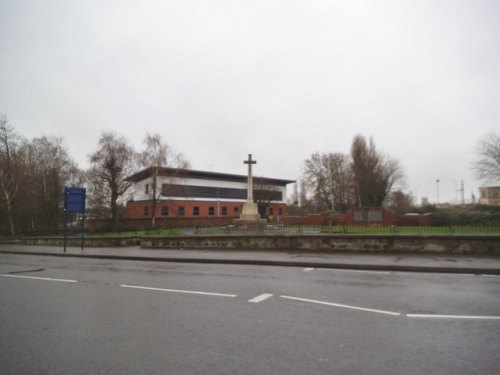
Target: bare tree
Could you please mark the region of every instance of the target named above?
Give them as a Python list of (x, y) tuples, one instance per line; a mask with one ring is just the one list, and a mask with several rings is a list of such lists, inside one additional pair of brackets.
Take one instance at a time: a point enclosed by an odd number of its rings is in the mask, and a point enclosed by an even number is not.
[(312, 203), (308, 196), (307, 187), (307, 183), (304, 177), (299, 180), (300, 187), (298, 195), (298, 204), (301, 209), (302, 213), (311, 213), (313, 212), (312, 207)]
[(254, 177), (254, 197), (257, 204), (259, 214), (261, 218), (267, 218), (267, 211), (272, 201), (281, 201), (282, 197), (279, 186), (273, 184), (266, 179), (258, 177)]
[[(161, 169), (165, 167), (170, 167), (179, 170), (183, 170), (189, 167), (189, 164), (182, 153), (177, 153), (164, 141), (159, 133), (146, 133), (144, 141), (145, 149), (139, 155), (140, 164), (144, 167), (150, 169), (151, 179), (151, 186), (152, 218), (151, 224), (154, 229), (156, 225), (157, 205), (162, 193), (165, 193), (165, 184), (163, 180), (162, 184), (164, 186), (159, 186), (159, 177)], [(178, 177), (179, 174), (171, 173), (170, 174), (173, 178)]]
[(414, 204), (414, 199), (412, 195), (404, 193), (402, 190), (398, 190), (391, 192), (388, 196), (386, 200), (386, 207), (390, 210), (396, 213), (400, 214), (404, 214), (409, 212), (413, 210)]
[(71, 183), (72, 179), (79, 172), (76, 164), (71, 160), (62, 143), (62, 139), (45, 137), (35, 138), (31, 141), (25, 140), (19, 137), (19, 141), (15, 148), (11, 148), (11, 164), (16, 178), (17, 188), (15, 198), (13, 202), (13, 217), (17, 232), (29, 233), (34, 232), (44, 232), (57, 233), (59, 226), (62, 212), (63, 192), (63, 187)]
[(18, 192), (20, 181), (20, 177), (17, 168), (15, 167), (16, 159), (15, 161), (16, 143), (17, 136), (14, 132), (13, 127), (8, 124), (7, 116), (3, 115), (0, 115), (0, 183), (1, 195), (0, 202), (4, 201), (6, 207), (10, 233), (11, 235), (15, 235), (16, 233), (14, 222), (13, 202)]
[(34, 166), (29, 166), (33, 174), (27, 177), (26, 181), (33, 181), (26, 187), (31, 189), (30, 196), (38, 200), (38, 221), (40, 226), (44, 227), (53, 233), (57, 233), (63, 210), (64, 188), (76, 173), (78, 169), (75, 163), (71, 159), (63, 145), (63, 141), (60, 137), (45, 137), (35, 138), (30, 143)]
[(398, 161), (389, 157), (383, 155), (378, 152), (372, 139), (367, 143), (364, 137), (357, 135), (354, 139), (351, 147), (352, 169), (354, 177), (357, 205), (368, 207), (380, 207), (393, 187), (398, 182), (403, 182), (404, 174)]
[[(79, 171), (76, 165), (70, 158), (63, 145), (61, 138), (47, 137), (41, 137), (27, 140), (15, 133), (14, 128), (9, 125), (6, 116), (0, 116), (0, 206), (5, 207), (5, 219), (0, 224), (4, 228), (8, 227), (11, 234), (21, 233), (44, 232), (57, 233), (61, 218), (64, 187), (73, 182)], [(6, 220), (9, 225), (4, 225)]]
[(97, 150), (89, 156), (90, 161), (92, 165), (88, 174), (90, 180), (89, 185), (90, 193), (93, 197), (94, 202), (98, 202), (109, 207), (112, 221), (113, 220), (115, 229), (117, 227), (118, 213), (118, 203), (120, 198), (124, 195), (132, 183), (123, 179), (132, 174), (135, 170), (136, 162), (136, 155), (133, 148), (124, 137), (121, 137), (112, 132), (103, 132), (99, 141)]
[(289, 195), (287, 204), (290, 206), (298, 206), (299, 202), (299, 197), (298, 184), (299, 180), (297, 180), (293, 185), (293, 190), (291, 194), (292, 195)]
[(307, 188), (312, 191), (318, 210), (336, 210), (344, 212), (353, 204), (352, 191), (353, 193), (352, 174), (349, 157), (340, 153), (325, 153), (321, 154), (317, 152), (305, 161), (304, 179), (305, 179)]
[(486, 182), (491, 182), (500, 181), (500, 136), (494, 132), (491, 132), (478, 141), (477, 150), (478, 157), (474, 164), (473, 168), (478, 178), (483, 180)]

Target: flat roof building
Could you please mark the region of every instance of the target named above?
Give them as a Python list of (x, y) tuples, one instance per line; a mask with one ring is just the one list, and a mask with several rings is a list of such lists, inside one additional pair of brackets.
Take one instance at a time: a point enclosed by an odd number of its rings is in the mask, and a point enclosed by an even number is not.
[[(140, 171), (125, 179), (133, 184), (126, 208), (126, 216), (132, 218), (139, 218), (152, 217), (154, 194), (156, 195), (156, 218), (196, 217), (240, 217), (242, 206), (247, 200), (247, 176), (216, 172), (161, 167), (155, 168), (150, 167)], [(278, 220), (286, 214), (286, 185), (296, 182), (292, 180), (262, 177), (254, 177), (254, 200), (264, 206), (266, 216)], [(156, 190), (154, 186), (154, 177), (156, 173)]]

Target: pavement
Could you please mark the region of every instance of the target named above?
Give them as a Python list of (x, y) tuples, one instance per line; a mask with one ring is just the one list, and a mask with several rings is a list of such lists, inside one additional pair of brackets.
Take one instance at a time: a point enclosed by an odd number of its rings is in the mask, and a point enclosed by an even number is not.
[(500, 256), (445, 255), (437, 254), (388, 254), (332, 252), (284, 251), (261, 250), (257, 251), (249, 250), (207, 250), (169, 249), (143, 249), (139, 247), (122, 247), (90, 248), (68, 247), (65, 253), (62, 247), (48, 246), (29, 246), (14, 244), (0, 244), (0, 254), (15, 254), (81, 258), (184, 263), (231, 264), (271, 266), (316, 268), (325, 268), (382, 271), (455, 273), (500, 275)]

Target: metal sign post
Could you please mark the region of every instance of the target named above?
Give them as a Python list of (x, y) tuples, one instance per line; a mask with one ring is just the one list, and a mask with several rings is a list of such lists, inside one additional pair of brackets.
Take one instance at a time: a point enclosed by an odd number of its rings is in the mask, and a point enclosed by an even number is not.
[(86, 189), (77, 187), (65, 187), (64, 202), (64, 252), (66, 252), (67, 238), (67, 213), (82, 213), (81, 238), (81, 248), (83, 251), (84, 245), (84, 229), (85, 215), (86, 193)]

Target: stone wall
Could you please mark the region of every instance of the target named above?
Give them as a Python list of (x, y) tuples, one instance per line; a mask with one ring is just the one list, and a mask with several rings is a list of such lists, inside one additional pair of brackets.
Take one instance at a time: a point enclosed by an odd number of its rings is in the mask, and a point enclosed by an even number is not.
[(500, 255), (500, 236), (432, 236), (380, 235), (310, 235), (306, 236), (222, 236), (190, 237), (149, 238), (142, 241), (141, 246), (145, 248), (175, 248), (198, 249), (242, 249), (265, 250), (281, 250), (362, 252), (399, 253), (425, 253), (495, 255)]
[[(137, 237), (118, 237), (114, 238), (106, 237), (94, 237), (89, 238), (85, 238), (84, 247), (120, 247), (137, 246), (141, 245), (141, 239)], [(21, 243), (25, 245), (57, 246), (64, 246), (64, 237), (28, 237), (21, 240)], [(78, 247), (81, 245), (81, 241), (80, 237), (67, 237), (67, 246), (74, 247)]]
[[(143, 248), (182, 249), (229, 249), (240, 250), (244, 249), (259, 250), (301, 251), (318, 251), (400, 253), (427, 253), (450, 254), (491, 255), (500, 255), (500, 236), (448, 236), (436, 235), (430, 236), (408, 235), (332, 235), (264, 236), (245, 235), (241, 236), (197, 236), (153, 237), (139, 238), (135, 237), (117, 238), (86, 238), (85, 247), (112, 247), (139, 246)], [(40, 245), (63, 246), (63, 237), (44, 237), (42, 238), (26, 238), (21, 241), (26, 245)], [(68, 240), (68, 246), (80, 246), (80, 238), (71, 236)]]

